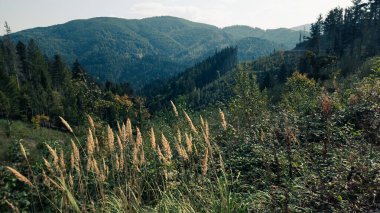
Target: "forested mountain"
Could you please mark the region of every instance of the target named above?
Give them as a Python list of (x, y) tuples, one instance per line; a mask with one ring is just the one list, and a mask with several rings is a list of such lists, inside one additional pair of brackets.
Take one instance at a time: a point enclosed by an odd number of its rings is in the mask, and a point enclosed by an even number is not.
[(147, 106), (152, 110), (156, 111), (161, 109), (171, 101), (182, 97), (186, 99), (183, 101), (190, 103), (194, 102), (199, 104), (200, 92), (204, 87), (220, 78), (233, 69), (237, 64), (237, 49), (229, 47), (214, 53), (214, 55), (197, 64), (174, 77), (167, 80), (159, 80), (148, 85), (143, 88), (142, 92), (147, 98)]
[[(134, 87), (141, 87), (145, 84), (154, 80), (167, 78), (183, 71), (194, 64), (213, 54), (216, 49), (221, 49), (228, 46), (238, 46), (240, 56), (245, 60), (265, 55), (281, 48), (293, 48), (298, 41), (299, 32), (283, 29), (263, 31), (263, 35), (253, 33), (238, 37), (236, 30), (220, 29), (214, 26), (189, 21), (173, 17), (156, 17), (137, 20), (130, 20), (115, 18), (96, 18), (85, 20), (75, 20), (64, 24), (48, 27), (29, 29), (10, 35), (14, 41), (22, 40), (24, 43), (33, 38), (38, 44), (45, 55), (51, 57), (59, 53), (67, 62), (71, 63), (78, 59), (87, 69), (91, 75), (102, 81), (107, 80), (122, 82), (127, 81), (132, 83)], [(259, 37), (268, 41), (255, 39), (250, 37)]]

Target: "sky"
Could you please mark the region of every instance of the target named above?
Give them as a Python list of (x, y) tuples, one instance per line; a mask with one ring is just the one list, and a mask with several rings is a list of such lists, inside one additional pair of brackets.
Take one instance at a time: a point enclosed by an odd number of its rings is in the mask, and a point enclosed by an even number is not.
[(76, 19), (85, 19), (95, 17), (117, 17), (129, 19), (139, 19), (147, 17), (169, 15), (187, 19), (192, 21), (205, 23), (221, 27), (236, 25), (247, 25), (253, 27), (259, 27), (265, 29), (272, 29), (282, 27), (293, 27), (314, 22), (319, 14), (325, 15), (331, 9), (339, 6), (344, 8), (351, 5), (351, 0), (0, 0), (0, 21), (2, 25), (7, 21), (13, 32), (35, 27), (41, 27), (64, 23)]

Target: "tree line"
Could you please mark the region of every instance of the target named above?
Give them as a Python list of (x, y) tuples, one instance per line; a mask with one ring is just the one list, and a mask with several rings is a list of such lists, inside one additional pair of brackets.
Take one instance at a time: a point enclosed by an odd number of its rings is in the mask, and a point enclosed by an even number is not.
[(59, 116), (64, 117), (74, 125), (78, 125), (82, 123), (84, 114), (90, 114), (99, 119), (111, 123), (115, 124), (118, 119), (122, 119), (127, 117), (139, 117), (139, 112), (143, 113), (143, 99), (134, 97), (133, 92), (128, 83), (116, 84), (108, 81), (104, 84), (98, 82), (88, 75), (84, 67), (77, 61), (72, 64), (71, 68), (66, 64), (60, 55), (56, 55), (52, 58), (48, 58), (43, 54), (34, 40), (30, 40), (27, 45), (20, 41), (15, 44), (11, 39), (9, 26), (5, 23), (6, 33), (0, 41), (0, 118), (10, 120), (19, 120), (30, 121), (33, 119), (38, 124), (43, 124), (54, 127), (59, 127)]

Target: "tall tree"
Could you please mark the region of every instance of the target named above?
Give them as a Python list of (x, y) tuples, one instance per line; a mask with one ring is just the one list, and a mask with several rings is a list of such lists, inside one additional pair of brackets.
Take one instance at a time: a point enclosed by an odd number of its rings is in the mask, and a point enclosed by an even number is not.
[(27, 59), (27, 53), (25, 44), (20, 41), (19, 41), (16, 46), (16, 50), (20, 61), (20, 74), (21, 72), (20, 78), (23, 83), (28, 80), (31, 80), (31, 74), (28, 68)]
[(69, 80), (70, 82), (71, 76), (70, 72), (68, 69), (66, 65), (63, 61), (60, 55), (55, 55), (53, 59), (49, 64), (49, 71), (52, 81), (52, 88), (59, 91), (62, 90), (62, 86), (64, 86)]
[(322, 15), (319, 15), (319, 16), (316, 23), (314, 23), (311, 25), (309, 42), (309, 46), (310, 50), (311, 50), (318, 55), (320, 51), (320, 45), (322, 33), (323, 20)]
[(334, 54), (341, 55), (343, 50), (342, 43), (342, 28), (344, 20), (343, 19), (343, 9), (341, 8), (335, 8), (329, 12), (326, 18), (323, 23), (323, 31), (328, 41), (327, 48), (327, 52), (330, 52)]
[(16, 50), (10, 36), (11, 30), (7, 22), (6, 21), (4, 26), (6, 33), (3, 37), (2, 47), (5, 60), (4, 69), (5, 67), (5, 72), (10, 76), (14, 76), (16, 80), (18, 90), (19, 88), (20, 90), (20, 85), (19, 74), (20, 76), (19, 68), (19, 64), (18, 55), (16, 54)]
[(86, 75), (85, 74), (86, 72), (79, 62), (80, 61), (76, 60), (73, 65), (72, 70), (72, 78), (75, 80), (84, 81), (85, 83), (86, 79)]

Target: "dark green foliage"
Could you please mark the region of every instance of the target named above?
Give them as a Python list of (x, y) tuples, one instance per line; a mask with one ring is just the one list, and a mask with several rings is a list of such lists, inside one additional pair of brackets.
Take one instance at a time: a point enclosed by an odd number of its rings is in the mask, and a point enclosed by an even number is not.
[(310, 31), (309, 48), (311, 50), (317, 54), (319, 54), (321, 43), (322, 30), (323, 20), (322, 15), (320, 15), (317, 20), (317, 22), (312, 24), (311, 27)]
[(202, 62), (197, 64), (193, 67), (188, 69), (184, 72), (175, 77), (163, 82), (159, 81), (147, 86), (143, 89), (143, 93), (148, 97), (148, 105), (151, 110), (157, 110), (168, 104), (170, 100), (174, 100), (181, 96), (189, 95), (189, 97), (183, 101), (193, 105), (198, 105), (200, 100), (193, 103), (191, 103), (192, 97), (196, 96), (199, 90), (203, 89), (207, 85), (223, 76), (235, 66), (237, 62), (237, 48), (226, 48), (218, 52), (216, 52), (214, 56), (208, 58)]
[(327, 54), (337, 56), (341, 56), (348, 55), (355, 58), (366, 58), (380, 53), (380, 48), (379, 43), (380, 39), (379, 28), (379, 2), (372, 0), (363, 1), (361, 0), (354, 0), (352, 6), (344, 10), (341, 8), (335, 8), (328, 13), (325, 19), (321, 16), (319, 16), (316, 23), (312, 24), (311, 29), (310, 36), (308, 40), (298, 45), (298, 50), (303, 48), (312, 51), (317, 55), (321, 54), (323, 55)]
[(0, 117), (9, 120), (11, 128), (11, 119), (21, 119), (29, 122), (35, 115), (46, 115), (50, 117), (49, 124), (43, 125), (57, 128), (62, 125), (58, 117), (60, 116), (64, 117), (74, 125), (83, 124), (86, 113), (102, 119), (113, 125), (116, 125), (116, 121), (126, 119), (126, 117), (137, 118), (134, 113), (138, 108), (141, 112), (141, 107), (132, 97), (133, 93), (128, 84), (115, 84), (109, 85), (105, 88), (92, 79), (77, 60), (73, 65), (72, 70), (70, 70), (59, 55), (55, 55), (53, 59), (49, 60), (43, 55), (34, 40), (30, 40), (27, 46), (20, 42), (15, 47), (7, 34), (5, 43), (0, 41)]

